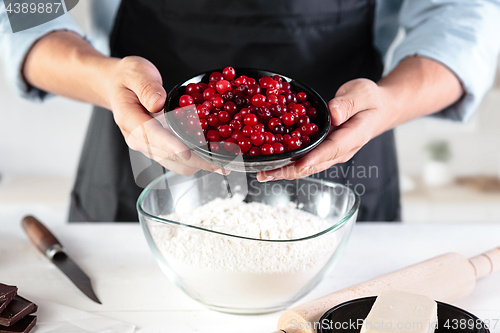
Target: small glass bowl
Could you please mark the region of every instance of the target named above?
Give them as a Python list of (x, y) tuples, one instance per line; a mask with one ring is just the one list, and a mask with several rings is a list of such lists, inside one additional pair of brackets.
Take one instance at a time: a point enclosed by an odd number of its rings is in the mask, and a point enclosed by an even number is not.
[(331, 117), (327, 104), (315, 90), (306, 84), (294, 79), (278, 73), (260, 69), (248, 68), (235, 68), (237, 76), (244, 75), (258, 80), (260, 77), (279, 75), (291, 85), (292, 89), (298, 92), (305, 92), (312, 107), (316, 108), (317, 112), (317, 119), (313, 122), (318, 125), (319, 131), (318, 135), (312, 139), (310, 144), (295, 150), (278, 154), (254, 156), (246, 156), (229, 154), (210, 150), (207, 144), (203, 144), (195, 143), (190, 136), (185, 135), (185, 129), (180, 124), (180, 120), (175, 118), (172, 111), (178, 106), (179, 98), (184, 95), (186, 86), (191, 83), (208, 82), (210, 74), (216, 71), (222, 72), (222, 69), (210, 70), (195, 76), (177, 85), (169, 92), (165, 106), (165, 115), (167, 123), (172, 131), (183, 143), (206, 161), (219, 167), (234, 171), (245, 172), (256, 172), (276, 169), (287, 165), (301, 158), (321, 143), (328, 136), (331, 126)]
[[(277, 207), (293, 207), (323, 218), (330, 226), (305, 238), (286, 240), (269, 240), (243, 237), (216, 231), (167, 219), (163, 216), (173, 213), (188, 213), (200, 206), (219, 198), (228, 198), (227, 183), (222, 175), (202, 171), (190, 177), (186, 177), (171, 173), (164, 174), (147, 186), (138, 199), (137, 207), (143, 231), (155, 258), (168, 278), (192, 298), (217, 311), (240, 314), (260, 314), (278, 311), (286, 308), (312, 290), (329, 272), (345, 246), (357, 216), (360, 200), (354, 191), (343, 185), (311, 178), (261, 183), (244, 175), (244, 183), (232, 187), (232, 195), (245, 196), (245, 202), (258, 202)], [(208, 251), (206, 244), (212, 244)]]

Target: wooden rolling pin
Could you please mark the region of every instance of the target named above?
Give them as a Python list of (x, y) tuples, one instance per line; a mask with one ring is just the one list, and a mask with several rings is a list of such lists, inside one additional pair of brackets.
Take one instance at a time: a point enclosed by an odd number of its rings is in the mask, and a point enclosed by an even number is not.
[(452, 302), (471, 293), (475, 286), (476, 279), (486, 276), (500, 269), (500, 247), (469, 259), (455, 253), (445, 254), (434, 258), (379, 277), (330, 294), (291, 309), (284, 312), (279, 319), (277, 333), (316, 333), (314, 322), (318, 322), (322, 315), (331, 308), (346, 301), (362, 297), (374, 296), (384, 289), (392, 289), (426, 295), (436, 300), (444, 302)]

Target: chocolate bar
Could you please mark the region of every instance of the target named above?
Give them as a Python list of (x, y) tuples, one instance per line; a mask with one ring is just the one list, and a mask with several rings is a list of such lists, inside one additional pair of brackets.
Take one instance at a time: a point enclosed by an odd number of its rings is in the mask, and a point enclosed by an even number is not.
[(34, 302), (29, 301), (22, 297), (17, 295), (14, 298), (0, 314), (0, 325), (6, 326), (10, 326), (14, 324), (20, 320), (27, 315), (33, 313), (37, 311), (37, 306)]
[(12, 300), (17, 293), (17, 290), (18, 288), (14, 286), (11, 286), (0, 283), (0, 303)]
[(8, 327), (2, 326), (0, 324), (0, 333), (28, 333), (32, 330), (36, 323), (38, 317), (29, 315), (23, 318), (13, 325)]

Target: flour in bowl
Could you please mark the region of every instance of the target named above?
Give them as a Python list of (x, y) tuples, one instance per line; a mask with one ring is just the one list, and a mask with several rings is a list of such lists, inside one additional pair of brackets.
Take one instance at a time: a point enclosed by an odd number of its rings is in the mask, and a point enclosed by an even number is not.
[[(256, 202), (248, 203), (243, 202), (243, 197), (237, 196), (229, 199), (216, 199), (188, 213), (175, 213), (162, 217), (171, 220), (205, 229), (201, 230), (183, 226), (156, 224), (150, 228), (152, 236), (164, 260), (162, 268), (172, 271), (179, 276), (178, 284), (193, 297), (214, 306), (238, 308), (271, 308), (297, 296), (310, 284), (314, 284), (337, 248), (341, 237), (337, 237), (335, 233), (330, 233), (311, 239), (290, 242), (286, 240), (299, 239), (314, 235), (331, 227), (331, 223), (317, 216), (293, 207), (275, 207)], [(222, 235), (204, 230), (209, 230), (253, 239), (245, 239)]]

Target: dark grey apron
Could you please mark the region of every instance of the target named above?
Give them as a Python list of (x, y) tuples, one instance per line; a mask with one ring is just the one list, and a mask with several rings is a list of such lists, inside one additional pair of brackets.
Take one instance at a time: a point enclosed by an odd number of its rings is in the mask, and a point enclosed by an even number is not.
[[(123, 0), (117, 16), (110, 43), (112, 56), (123, 57), (131, 55), (142, 56), (155, 64), (161, 73), (166, 91), (187, 78), (205, 70), (227, 66), (263, 68), (282, 73), (307, 83), (319, 92), (326, 101), (333, 98), (337, 89), (344, 83), (355, 78), (368, 78), (378, 82), (382, 72), (382, 62), (373, 45), (374, 0), (240, 0), (231, 2), (218, 0), (185, 0), (179, 1), (157, 0)], [(142, 189), (135, 183), (130, 161), (129, 152), (121, 133), (114, 121), (111, 112), (95, 108), (83, 152), (73, 193), (70, 214), (70, 221), (137, 221), (135, 202)], [(350, 161), (314, 176), (348, 184), (362, 196), (359, 220), (378, 221), (392, 221), (398, 218), (399, 198), (397, 165), (393, 132), (389, 131), (372, 140), (355, 155)]]

